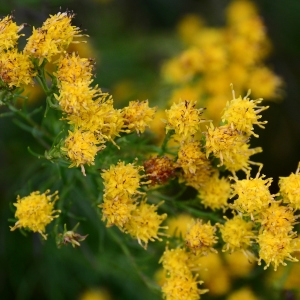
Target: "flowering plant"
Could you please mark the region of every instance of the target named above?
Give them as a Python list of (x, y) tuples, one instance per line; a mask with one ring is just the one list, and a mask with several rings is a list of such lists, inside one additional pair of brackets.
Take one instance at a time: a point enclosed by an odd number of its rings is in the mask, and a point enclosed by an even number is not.
[[(243, 97), (237, 96), (231, 84), (232, 97), (227, 99), (217, 124), (204, 116), (205, 107), (198, 107), (197, 101), (190, 99), (178, 99), (165, 110), (165, 116), (161, 119), (156, 118), (157, 107), (151, 107), (148, 101), (130, 101), (127, 107), (115, 108), (113, 96), (93, 84), (94, 59), (81, 57), (76, 53), (68, 50), (71, 43), (76, 43), (78, 37), (84, 36), (79, 28), (72, 25), (73, 13), (69, 11), (50, 16), (40, 28), (34, 28), (22, 52), (17, 49), (17, 42), (24, 25), (16, 25), (11, 14), (0, 21), (0, 66), (1, 104), (7, 107), (9, 116), (17, 116), (26, 123), (18, 123), (34, 135), (44, 149), (44, 154), (29, 151), (38, 159), (43, 160), (45, 167), (43, 183), (28, 194), (18, 196), (14, 208), (15, 224), (10, 227), (11, 231), (19, 229), (24, 233), (28, 231), (38, 232), (45, 241), (49, 237), (55, 239), (59, 248), (69, 244), (75, 247), (81, 247), (98, 233), (85, 232), (80, 235), (81, 228), (76, 221), (91, 222), (80, 208), (88, 206), (79, 202), (87, 202), (93, 218), (102, 221), (106, 228), (99, 229), (100, 234), (109, 234), (111, 240), (118, 244), (146, 284), (152, 289), (161, 291), (164, 299), (198, 299), (210, 290), (218, 294), (211, 279), (205, 273), (205, 261), (211, 259), (217, 261), (223, 252), (238, 256), (242, 253), (251, 266), (263, 264), (263, 268), (285, 266), (287, 261), (298, 262), (296, 252), (300, 251), (300, 243), (296, 226), (298, 217), (295, 212), (300, 208), (299, 188), (300, 182), (299, 168), (289, 176), (279, 178), (279, 193), (273, 194), (268, 190), (273, 180), (263, 175), (263, 165), (253, 160), (252, 156), (262, 151), (261, 147), (250, 148), (251, 138), (259, 136), (255, 133), (257, 127), (263, 128), (267, 121), (262, 121), (261, 113), (269, 107), (261, 105), (263, 98), (251, 99), (250, 91)], [(200, 79), (195, 76), (204, 71), (205, 82), (219, 71), (226, 71), (223, 49), (219, 44), (221, 37), (217, 33), (217, 42), (207, 45), (200, 41), (201, 52), (195, 45), (184, 53), (179, 60), (173, 60), (163, 67), (163, 75), (174, 75), (173, 82), (196, 84)], [(45, 106), (31, 112), (27, 111), (26, 102), (21, 110), (17, 101), (22, 97), (22, 87), (38, 83), (42, 88), (46, 97)], [(236, 27), (237, 20), (232, 20), (229, 38), (232, 43), (227, 50), (237, 61), (243, 61), (236, 48), (247, 41), (244, 32), (260, 45), (263, 41), (260, 36), (249, 36), (248, 27)], [(145, 256), (153, 254), (162, 269), (157, 268), (156, 281), (145, 274), (135, 260), (136, 246), (142, 246)], [(253, 67), (265, 54), (263, 46), (258, 53), (250, 49), (244, 66), (255, 72), (262, 71)], [(40, 124), (32, 117), (42, 109), (45, 114)], [(260, 28), (260, 24), (252, 14), (246, 21)], [(274, 87), (273, 93), (281, 81), (269, 73)], [(79, 193), (76, 202), (72, 200), (72, 189)], [(232, 38), (238, 30), (238, 43)], [(239, 89), (243, 91), (247, 83), (246, 79)], [(74, 226), (73, 230), (67, 230), (68, 226)], [(162, 129), (165, 137), (160, 139)], [(151, 131), (152, 126), (159, 129)]]

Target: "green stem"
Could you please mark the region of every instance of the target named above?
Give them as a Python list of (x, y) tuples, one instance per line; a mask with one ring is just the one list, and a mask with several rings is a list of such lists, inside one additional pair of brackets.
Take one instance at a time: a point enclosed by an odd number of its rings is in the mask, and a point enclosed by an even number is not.
[(108, 232), (113, 239), (113, 240), (117, 242), (125, 255), (129, 260), (132, 264), (135, 269), (139, 275), (140, 277), (146, 285), (147, 287), (158, 290), (158, 285), (153, 282), (146, 276), (144, 274), (139, 268), (131, 254), (128, 248), (124, 243), (124, 242), (120, 240), (119, 236), (111, 229), (109, 229)]
[(221, 223), (224, 223), (224, 220), (219, 217), (213, 213), (209, 212), (202, 211), (196, 208), (191, 207), (186, 204), (194, 203), (197, 201), (193, 200), (186, 202), (188, 201), (176, 201), (176, 196), (174, 197), (170, 197), (165, 195), (161, 195), (156, 193), (153, 193), (153, 196), (163, 200), (165, 200), (171, 203), (172, 203), (172, 205), (178, 208), (184, 209), (185, 211), (189, 212), (194, 215), (198, 217), (205, 218), (207, 218), (213, 221)]
[(159, 155), (165, 155), (163, 154), (168, 153), (167, 147), (168, 141), (169, 141), (171, 137), (174, 133), (171, 129), (170, 131), (168, 131), (165, 137), (160, 150)]

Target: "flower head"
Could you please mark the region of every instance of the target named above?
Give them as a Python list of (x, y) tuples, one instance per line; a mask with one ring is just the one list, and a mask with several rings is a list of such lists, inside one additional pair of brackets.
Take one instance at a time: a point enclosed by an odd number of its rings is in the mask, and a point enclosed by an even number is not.
[(259, 137), (253, 131), (253, 125), (257, 125), (262, 128), (265, 128), (262, 126), (268, 122), (266, 121), (259, 121), (262, 115), (257, 115), (264, 110), (268, 109), (268, 106), (258, 106), (258, 104), (262, 102), (262, 99), (250, 100), (247, 94), (242, 100), (241, 95), (239, 98), (235, 98), (235, 94), (233, 90), (233, 99), (229, 102), (227, 102), (222, 118), (223, 122), (227, 121), (229, 125), (238, 131), (248, 136), (253, 135)]
[(192, 216), (182, 213), (184, 214), (177, 215), (173, 217), (167, 219), (167, 224), (168, 228), (167, 233), (172, 236), (176, 237), (180, 237), (185, 238), (188, 228), (188, 224), (190, 224), (194, 221), (193, 220)]
[(58, 69), (56, 75), (59, 81), (64, 81), (70, 83), (76, 83), (82, 81), (90, 82), (92, 75), (93, 65), (91, 59), (83, 58), (80, 57), (73, 52), (72, 54), (66, 54), (59, 59), (57, 66)]
[[(79, 127), (84, 130), (86, 130), (94, 132), (96, 136), (105, 140), (108, 140), (112, 142), (116, 145), (113, 140), (117, 136), (119, 136), (119, 133), (127, 130), (123, 130), (124, 122), (121, 110), (113, 108), (113, 100), (111, 96), (107, 93), (103, 93), (99, 90), (100, 93), (95, 101), (81, 102), (86, 105), (86, 107), (82, 105), (79, 109), (77, 114), (70, 114), (65, 117), (69, 122), (69, 123)], [(81, 96), (83, 100), (88, 100)]]
[(28, 55), (22, 53), (17, 51), (17, 48), (9, 51), (1, 53), (0, 60), (0, 79), (7, 84), (10, 88), (15, 87), (19, 87), (23, 85), (34, 84), (33, 78), (36, 74), (34, 67)]
[(193, 142), (186, 143), (181, 145), (179, 150), (178, 153), (178, 158), (176, 164), (177, 166), (182, 168), (184, 172), (184, 173), (188, 173), (195, 174), (198, 169), (202, 169), (206, 167), (208, 169), (210, 169), (210, 165), (205, 155), (201, 150), (200, 147), (200, 143), (198, 142), (193, 141)]
[(125, 195), (133, 196), (137, 194), (142, 194), (138, 190), (141, 184), (145, 184), (145, 182), (141, 182), (141, 179), (146, 176), (139, 173), (145, 169), (141, 166), (137, 166), (130, 163), (126, 164), (122, 161), (119, 161), (117, 165), (111, 165), (109, 169), (103, 171), (101, 175), (104, 181), (104, 189), (105, 195), (111, 198), (115, 198), (116, 196)]
[(160, 232), (159, 233), (159, 229), (166, 229), (166, 227), (160, 226), (162, 222), (167, 218), (167, 214), (158, 215), (157, 209), (160, 204), (156, 205), (148, 205), (144, 199), (132, 212), (131, 217), (127, 223), (125, 223), (125, 232), (130, 234), (132, 237), (137, 239), (140, 245), (146, 249), (149, 241), (154, 241), (155, 239), (160, 240), (162, 239), (158, 236), (164, 234)]
[[(10, 227), (11, 231), (12, 231), (18, 228), (27, 228), (35, 232), (39, 232), (46, 240), (45, 228), (53, 219), (58, 217), (58, 215), (52, 215), (61, 211), (57, 210), (53, 210), (55, 202), (59, 199), (57, 191), (51, 195), (47, 195), (51, 192), (48, 189), (46, 192), (41, 194), (39, 191), (32, 192), (30, 195), (22, 198), (21, 199), (19, 195), (17, 198), (17, 203), (14, 203), (17, 209), (15, 215), (15, 217), (19, 219), (13, 227)], [(50, 200), (54, 197), (53, 201)]]
[(203, 223), (203, 221), (199, 219), (195, 221), (193, 225), (191, 225), (187, 233), (185, 238), (187, 246), (194, 252), (197, 254), (206, 255), (210, 252), (217, 252), (213, 247), (216, 242), (217, 244), (217, 238), (215, 234), (216, 232), (216, 227), (211, 225), (209, 220), (208, 224)]
[(128, 107), (123, 108), (122, 113), (124, 120), (124, 126), (128, 128), (131, 132), (136, 130), (137, 134), (139, 134), (144, 132), (147, 126), (149, 128), (149, 124), (153, 121), (156, 108), (150, 108), (148, 105), (148, 100), (144, 100), (146, 101), (130, 101)]
[(13, 15), (9, 15), (4, 18), (0, 20), (0, 54), (4, 50), (8, 50), (15, 47), (18, 39), (21, 36), (17, 33), (22, 29), (23, 29), (24, 25), (19, 26), (14, 22), (13, 21)]
[(203, 109), (195, 109), (196, 102), (186, 100), (178, 103), (178, 104), (174, 103), (169, 110), (166, 110), (167, 122), (166, 131), (173, 130), (175, 131), (174, 139), (180, 142), (188, 141), (193, 139), (193, 136), (197, 133), (200, 128), (200, 123), (205, 122), (200, 117), (202, 113)]
[(73, 40), (74, 37), (80, 33), (80, 28), (71, 25), (71, 21), (75, 14), (71, 12), (67, 12), (61, 13), (60, 11), (57, 15), (52, 15), (44, 22), (42, 27), (37, 29), (33, 28), (33, 33), (28, 39), (28, 41), (24, 49), (25, 53), (41, 60), (46, 59), (49, 61), (56, 55), (61, 53), (66, 50), (69, 45)]
[(147, 176), (148, 179), (151, 180), (151, 185), (161, 184), (165, 184), (169, 179), (175, 176), (175, 168), (174, 164), (172, 160), (166, 156), (159, 157), (157, 156), (158, 157), (147, 159), (144, 163), (145, 172)]
[(285, 233), (287, 234), (292, 231), (294, 225), (298, 223), (296, 221), (299, 216), (294, 216), (294, 211), (293, 207), (280, 205), (282, 201), (277, 201), (271, 203), (269, 207), (266, 208), (261, 212), (258, 220), (261, 224), (261, 229), (267, 230), (275, 235)]
[(86, 112), (89, 112), (92, 107), (95, 106), (94, 99), (102, 93), (100, 89), (96, 87), (90, 87), (90, 81), (80, 81), (82, 80), (74, 82), (64, 81), (59, 82), (59, 95), (54, 94), (55, 98), (57, 99), (62, 110), (69, 115), (74, 115), (79, 117), (77, 118), (82, 118)]
[(169, 300), (196, 300), (200, 299), (200, 295), (205, 293), (209, 290), (202, 290), (198, 288), (198, 284), (202, 284), (202, 281), (197, 280), (197, 276), (193, 276), (191, 272), (183, 276), (181, 275), (172, 275), (167, 278), (162, 288), (163, 295), (164, 299)]
[(272, 181), (272, 178), (264, 179), (265, 176), (263, 175), (259, 177), (259, 171), (255, 178), (250, 178), (249, 174), (247, 175), (247, 179), (240, 180), (236, 179), (232, 186), (233, 191), (232, 193), (232, 197), (236, 195), (239, 197), (234, 201), (233, 208), (241, 212), (249, 215), (253, 218), (254, 214), (260, 213), (269, 206), (269, 205), (274, 199), (274, 195), (270, 194), (269, 187)]
[(266, 263), (264, 269), (268, 268), (271, 263), (274, 267), (275, 272), (280, 264), (286, 265), (285, 260), (296, 262), (299, 260), (291, 256), (291, 253), (299, 249), (295, 249), (295, 245), (293, 241), (296, 234), (295, 233), (289, 234), (284, 233), (282, 234), (275, 234), (265, 229), (258, 237), (258, 243), (260, 247), (259, 254), (259, 266), (263, 259)]
[(254, 155), (254, 154), (262, 152), (262, 148), (261, 147), (251, 148), (249, 149), (250, 145), (245, 143), (238, 143), (236, 146), (235, 152), (231, 152), (230, 155), (224, 155), (223, 157), (223, 161), (225, 168), (234, 174), (238, 171), (242, 170), (246, 173), (250, 172), (251, 167), (249, 166), (254, 164), (261, 165), (258, 163), (254, 162), (250, 160), (250, 156)]
[(84, 175), (85, 175), (83, 165), (85, 164), (90, 165), (94, 165), (94, 159), (98, 151), (99, 151), (105, 148), (104, 144), (100, 146), (99, 145), (102, 141), (96, 138), (92, 132), (88, 131), (84, 131), (76, 129), (74, 132), (69, 131), (69, 136), (66, 138), (64, 147), (60, 149), (65, 152), (71, 161), (72, 162), (69, 168), (76, 166), (76, 167), (81, 166)]
[(247, 250), (248, 246), (249, 248), (253, 242), (252, 240), (255, 239), (255, 235), (253, 231), (254, 223), (250, 222), (246, 222), (240, 215), (236, 215), (231, 219), (224, 217), (226, 221), (224, 225), (219, 225), (222, 238), (225, 244), (223, 251), (229, 251), (234, 252), (240, 250)]
[(199, 198), (201, 199), (201, 203), (206, 207), (208, 207), (214, 210), (223, 208), (224, 209), (228, 206), (227, 202), (231, 194), (231, 187), (229, 182), (225, 177), (219, 178), (219, 174), (220, 173), (216, 172), (211, 176), (209, 177), (198, 191), (199, 191), (198, 199)]
[(135, 204), (136, 199), (134, 197), (130, 197), (128, 194), (124, 194), (118, 195), (113, 198), (106, 194), (105, 194), (103, 198), (103, 203), (98, 206), (102, 209), (102, 221), (107, 221), (106, 227), (110, 227), (116, 225), (120, 230), (124, 231), (124, 225), (129, 221), (131, 217), (131, 213), (136, 209), (136, 202)]
[(222, 166), (224, 161), (224, 157), (229, 158), (233, 156), (237, 151), (240, 145), (245, 143), (247, 139), (242, 135), (235, 129), (234, 129), (229, 125), (223, 125), (215, 128), (211, 122), (210, 127), (207, 127), (206, 138), (206, 146), (205, 144), (206, 152), (207, 157), (212, 153), (220, 159)]
[(300, 209), (300, 175), (299, 171), (300, 167), (300, 162), (299, 165), (295, 173), (296, 174), (292, 173), (287, 177), (280, 177), (279, 182), (280, 192), (282, 196), (285, 203), (287, 203), (296, 209)]

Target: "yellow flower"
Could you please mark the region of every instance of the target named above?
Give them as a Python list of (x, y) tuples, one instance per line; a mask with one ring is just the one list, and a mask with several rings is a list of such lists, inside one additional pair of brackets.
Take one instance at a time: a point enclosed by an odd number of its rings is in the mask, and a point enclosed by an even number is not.
[(233, 129), (230, 125), (225, 125), (217, 127), (214, 127), (212, 123), (210, 123), (210, 127), (207, 127), (206, 138), (206, 146), (205, 144), (207, 158), (212, 152), (217, 158), (221, 159), (220, 160), (222, 166), (224, 162), (224, 157), (231, 158), (237, 151), (239, 145), (243, 144), (246, 140), (244, 136), (240, 134), (237, 130)]
[(141, 184), (145, 184), (145, 182), (141, 182), (141, 179), (146, 175), (140, 175), (140, 171), (142, 171), (145, 169), (141, 166), (136, 166), (130, 163), (126, 165), (124, 161), (120, 161), (117, 165), (111, 165), (109, 169), (103, 171), (101, 175), (104, 181), (104, 188), (105, 196), (113, 199), (118, 196), (124, 195), (133, 196), (137, 194), (143, 194), (138, 191)]
[(265, 229), (261, 234), (258, 235), (258, 243), (260, 248), (259, 253), (259, 260), (258, 264), (260, 265), (263, 259), (267, 265), (263, 268), (266, 269), (272, 264), (274, 267), (275, 272), (280, 264), (286, 266), (285, 259), (292, 262), (296, 262), (299, 260), (294, 257), (290, 255), (295, 251), (300, 251), (299, 249), (295, 249), (295, 244), (293, 241), (297, 233), (285, 234), (287, 233), (279, 234), (275, 234)]
[[(39, 191), (32, 192), (30, 195), (22, 198), (21, 199), (19, 195), (17, 198), (17, 203), (13, 203), (17, 208), (15, 215), (15, 217), (19, 219), (13, 227), (10, 227), (11, 231), (12, 231), (18, 228), (27, 228), (35, 232), (39, 232), (46, 240), (48, 235), (44, 234), (45, 228), (53, 219), (58, 217), (58, 215), (52, 215), (55, 213), (59, 213), (59, 210), (53, 210), (55, 202), (59, 199), (57, 191), (51, 195), (47, 195), (51, 192), (48, 189), (46, 192), (41, 194)], [(51, 201), (53, 196), (55, 198)]]
[(211, 225), (209, 220), (207, 224), (203, 224), (203, 220), (196, 220), (193, 225), (191, 225), (187, 233), (185, 238), (187, 246), (191, 249), (194, 253), (202, 255), (206, 255), (210, 252), (217, 252), (213, 247), (215, 243), (217, 243), (216, 231), (216, 227)]
[(18, 32), (23, 29), (24, 25), (19, 26), (14, 22), (13, 21), (13, 15), (9, 15), (4, 18), (0, 20), (0, 54), (4, 50), (8, 50), (15, 47), (17, 43), (17, 41), (20, 36)]
[(190, 265), (189, 267), (190, 259), (189, 254), (182, 248), (170, 249), (166, 248), (159, 262), (162, 263), (163, 268), (167, 271), (167, 275), (170, 274), (180, 275), (184, 276), (186, 274), (190, 273)]
[(200, 278), (205, 282), (205, 286), (209, 291), (209, 295), (214, 296), (221, 296), (226, 294), (230, 290), (231, 286), (231, 281), (228, 270), (225, 265), (220, 254), (214, 253), (210, 253), (206, 256), (202, 256), (198, 258), (198, 261), (201, 266), (197, 272)]
[(114, 109), (113, 104), (113, 100), (111, 96), (107, 93), (103, 93), (99, 90), (100, 94), (98, 96), (97, 100), (90, 102), (86, 108), (84, 107), (79, 108), (78, 114), (67, 115), (66, 118), (70, 124), (73, 124), (84, 130), (92, 131), (97, 136), (102, 139), (108, 140), (115, 144), (113, 140), (121, 132), (127, 131), (122, 129), (124, 125), (124, 121), (121, 110)]
[(179, 150), (178, 153), (178, 158), (176, 164), (177, 166), (182, 168), (184, 172), (184, 173), (188, 173), (195, 174), (199, 168), (202, 172), (204, 168), (205, 169), (209, 171), (211, 168), (209, 160), (206, 158), (205, 154), (201, 151), (200, 147), (200, 143), (196, 141), (192, 142), (186, 143), (181, 145)]
[(98, 206), (98, 207), (102, 208), (102, 221), (107, 221), (106, 227), (109, 227), (115, 225), (121, 230), (123, 230), (125, 224), (130, 220), (132, 211), (136, 209), (135, 198), (131, 197), (127, 194), (121, 194), (113, 198), (108, 196), (104, 194), (103, 203)]
[(169, 110), (166, 110), (167, 122), (166, 131), (173, 130), (175, 131), (174, 139), (180, 142), (188, 141), (193, 139), (193, 136), (197, 133), (200, 128), (200, 123), (205, 122), (201, 118), (201, 116), (203, 109), (195, 109), (196, 102), (192, 102), (187, 100), (179, 102), (178, 105), (174, 103)]
[(199, 16), (195, 14), (188, 14), (183, 17), (183, 18), (179, 23), (177, 27), (177, 30), (179, 35), (182, 40), (188, 44), (192, 43), (195, 38), (195, 37), (203, 27), (203, 22)]
[(66, 54), (60, 58), (57, 64), (58, 69), (55, 75), (56, 75), (59, 81), (65, 81), (69, 83), (76, 83), (82, 81), (90, 82), (92, 75), (93, 65), (91, 59), (83, 58), (80, 57), (73, 52), (72, 54)]
[(162, 76), (166, 82), (173, 83), (181, 83), (189, 81), (193, 76), (194, 75), (193, 70), (188, 68), (184, 68), (181, 62), (178, 57), (176, 57), (164, 63), (161, 70)]
[(170, 300), (181, 300), (200, 299), (200, 295), (207, 292), (207, 290), (202, 290), (198, 289), (198, 284), (202, 284), (202, 281), (197, 281), (197, 275), (193, 276), (192, 272), (192, 268), (194, 268), (196, 263), (198, 268), (198, 262), (195, 261), (194, 255), (191, 256), (191, 253), (186, 252), (183, 248), (170, 249), (166, 248), (160, 260), (166, 273), (166, 277), (162, 288), (163, 295), (165, 299)]
[(69, 130), (69, 136), (66, 138), (64, 147), (60, 149), (65, 152), (71, 161), (72, 162), (69, 168), (76, 166), (76, 167), (81, 166), (82, 172), (85, 176), (84, 166), (82, 165), (86, 164), (90, 165), (94, 165), (94, 159), (98, 151), (99, 151), (105, 148), (105, 145), (98, 146), (102, 141), (96, 138), (92, 132), (88, 131), (84, 131), (77, 129), (73, 132)]
[(220, 173), (216, 172), (211, 176), (209, 177), (198, 191), (199, 191), (198, 199), (199, 198), (200, 198), (203, 205), (212, 209), (212, 210), (221, 209), (222, 207), (223, 211), (228, 206), (227, 202), (231, 194), (231, 187), (229, 182), (225, 177), (219, 178), (219, 174)]
[(167, 223), (168, 227), (167, 233), (172, 236), (177, 237), (181, 237), (184, 239), (186, 235), (188, 228), (188, 224), (192, 224), (193, 219), (192, 216), (185, 214), (181, 214), (167, 219)]
[(66, 50), (69, 45), (73, 40), (80, 32), (79, 28), (71, 25), (71, 21), (74, 16), (73, 12), (65, 12), (63, 13), (59, 12), (58, 14), (51, 16), (44, 22), (42, 27), (37, 29), (33, 28), (33, 33), (28, 39), (28, 41), (24, 49), (25, 53), (36, 58), (39, 58), (41, 62), (43, 59), (47, 59), (49, 61), (56, 55), (61, 53)]
[(182, 172), (184, 173), (179, 175), (179, 182), (181, 183), (185, 183), (185, 185), (190, 186), (196, 189), (196, 190), (200, 190), (211, 175), (212, 171), (212, 167), (207, 164), (200, 165), (199, 163), (196, 170), (196, 173), (186, 172)]
[(167, 300), (196, 300), (200, 299), (200, 295), (205, 293), (209, 290), (201, 290), (198, 288), (198, 284), (202, 284), (203, 282), (197, 280), (197, 277), (192, 275), (192, 272), (184, 275), (172, 275), (166, 279), (166, 281), (162, 287), (163, 297)]
[(255, 235), (253, 231), (254, 223), (250, 222), (246, 222), (240, 215), (236, 215), (231, 219), (224, 217), (226, 221), (224, 225), (219, 225), (219, 226), (223, 241), (226, 243), (222, 251), (229, 251), (234, 252), (240, 250), (246, 250), (250, 247), (253, 242), (252, 240), (255, 239)]
[(124, 120), (124, 126), (130, 130), (130, 132), (136, 131), (138, 135), (139, 134), (145, 131), (146, 127), (149, 127), (149, 124), (153, 121), (156, 109), (155, 107), (153, 108), (148, 107), (148, 100), (144, 100), (146, 101), (130, 101), (128, 107), (123, 108), (122, 113)]
[(252, 219), (254, 214), (260, 213), (269, 206), (269, 204), (273, 202), (275, 195), (271, 195), (269, 188), (272, 182), (272, 178), (264, 179), (265, 175), (259, 176), (259, 171), (254, 179), (250, 177), (248, 172), (247, 179), (239, 180), (235, 178), (235, 183), (232, 184), (232, 198), (236, 195), (239, 197), (233, 203), (232, 207), (238, 211), (247, 215), (250, 215)]
[(249, 75), (249, 79), (248, 84), (251, 89), (252, 92), (255, 97), (259, 96), (265, 99), (274, 99), (278, 98), (279, 94), (279, 88), (282, 86), (283, 82), (281, 78), (274, 74), (271, 70), (266, 67), (258, 67), (260, 68), (255, 68)]
[(226, 299), (227, 300), (241, 300), (239, 299), (248, 300), (257, 300), (261, 299), (257, 297), (250, 288), (246, 287), (244, 287), (231, 293)]
[(235, 98), (235, 94), (233, 90), (233, 99), (229, 102), (227, 102), (222, 118), (222, 122), (227, 121), (229, 125), (238, 131), (243, 133), (248, 136), (253, 135), (256, 137), (259, 137), (253, 131), (253, 125), (257, 125), (262, 128), (265, 128), (262, 126), (268, 122), (266, 121), (259, 121), (262, 115), (257, 115), (264, 110), (268, 109), (268, 106), (258, 106), (258, 104), (262, 102), (262, 99), (250, 100), (247, 94), (242, 100), (241, 95), (239, 98)]
[(280, 205), (282, 201), (275, 201), (277, 202), (272, 202), (270, 206), (263, 210), (260, 215), (257, 221), (261, 223), (261, 230), (263, 229), (273, 233), (274, 235), (286, 233), (287, 234), (292, 231), (293, 225), (297, 224), (296, 221), (299, 216), (294, 216), (294, 210), (292, 207)]
[(59, 84), (59, 89), (60, 95), (54, 94), (54, 95), (62, 109), (66, 113), (70, 115), (75, 115), (79, 117), (79, 118), (95, 104), (93, 99), (102, 94), (101, 90), (97, 87), (90, 87), (90, 81), (78, 81), (74, 82), (62, 81)]
[(235, 0), (237, 1), (232, 1), (228, 7), (227, 6), (226, 13), (227, 21), (232, 24), (240, 23), (242, 21), (246, 19), (256, 17), (258, 13), (255, 5), (252, 1), (244, 0)]
[(279, 178), (279, 182), (280, 192), (283, 198), (284, 202), (288, 204), (296, 209), (300, 209), (300, 172), (299, 174), (300, 162), (299, 165), (295, 173), (296, 174), (292, 173), (288, 176), (286, 177), (281, 177)]
[(223, 157), (223, 162), (226, 169), (234, 174), (238, 171), (242, 170), (246, 173), (250, 171), (251, 169), (250, 164), (255, 165), (261, 165), (260, 163), (256, 163), (250, 160), (249, 161), (250, 156), (254, 155), (254, 154), (262, 152), (262, 148), (260, 147), (249, 149), (250, 145), (245, 143), (241, 143), (236, 146), (235, 152), (230, 153), (230, 156), (227, 155)]
[(22, 53), (17, 51), (17, 49), (13, 49), (13, 50), (6, 52), (1, 53), (0, 60), (0, 77), (3, 82), (7, 84), (10, 88), (15, 87), (19, 87), (23, 85), (34, 84), (33, 78), (36, 74), (34, 67), (28, 55)]
[(125, 223), (125, 232), (129, 234), (134, 238), (136, 238), (141, 246), (146, 249), (149, 241), (153, 241), (156, 239), (161, 241), (160, 235), (165, 235), (159, 231), (159, 229), (166, 229), (166, 227), (160, 226), (162, 222), (167, 218), (167, 214), (158, 215), (157, 209), (160, 204), (156, 205), (152, 204), (152, 205), (147, 204), (144, 199), (132, 212), (131, 217), (127, 223)]
[(246, 252), (246, 256), (244, 251), (237, 251), (232, 253), (228, 252), (225, 254), (226, 268), (229, 272), (231, 276), (236, 277), (245, 277), (249, 275), (251, 271), (255, 266), (254, 262), (255, 262), (256, 258), (255, 258), (253, 253), (251, 256), (250, 252)]

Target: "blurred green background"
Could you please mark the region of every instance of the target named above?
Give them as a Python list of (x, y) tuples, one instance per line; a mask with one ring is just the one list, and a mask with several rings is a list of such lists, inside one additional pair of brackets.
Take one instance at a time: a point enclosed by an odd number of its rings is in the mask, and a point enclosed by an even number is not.
[[(56, 177), (49, 178), (49, 168), (55, 170), (55, 165), (42, 163), (26, 150), (29, 145), (36, 153), (41, 150), (32, 134), (25, 132), (18, 127), (13, 119), (0, 118), (0, 160), (1, 164), (0, 181), (1, 200), (0, 207), (0, 299), (78, 299), (85, 290), (92, 287), (105, 288), (113, 299), (161, 299), (160, 293), (150, 289), (136, 271), (131, 259), (123, 253), (118, 240), (121, 235), (117, 230), (111, 229), (112, 233), (109, 238), (102, 222), (93, 207), (82, 205), (79, 200), (78, 190), (74, 190), (74, 201), (78, 209), (83, 209), (86, 219), (81, 222), (80, 233), (90, 235), (80, 249), (74, 249), (69, 246), (58, 250), (52, 238), (43, 243), (36, 234), (23, 235), (18, 231), (10, 232), (8, 219), (13, 217), (10, 203), (15, 201), (17, 195), (22, 191), (30, 189), (37, 179), (55, 184)], [(133, 89), (128, 92), (131, 100), (144, 100), (148, 98), (151, 103), (157, 104), (154, 90), (159, 87), (158, 78), (161, 64), (166, 59), (180, 51), (180, 44), (175, 29), (178, 22), (187, 12), (197, 13), (204, 18), (209, 26), (222, 26), (224, 22), (224, 9), (230, 1), (218, 0), (95, 0), (82, 1), (54, 0), (48, 1), (26, 0), (0, 0), (0, 14), (2, 18), (13, 10), (17, 24), (26, 23), (38, 27), (51, 14), (68, 9), (76, 13), (74, 24), (86, 30), (97, 62), (95, 82), (105, 91), (112, 93), (118, 107), (127, 104), (118, 102), (118, 84), (123, 81), (129, 82)], [(252, 141), (252, 146), (262, 146), (264, 151), (254, 159), (264, 163), (263, 173), (274, 178), (273, 192), (277, 192), (277, 180), (279, 176), (287, 176), (296, 169), (300, 156), (300, 17), (300, 2), (296, 0), (276, 1), (263, 0), (256, 1), (273, 45), (273, 51), (266, 64), (284, 79), (284, 99), (280, 102), (269, 102), (270, 108), (263, 113), (263, 119), (268, 121), (266, 129), (258, 131), (260, 138)], [(134, 259), (137, 265), (147, 265), (146, 273), (152, 275), (158, 267), (155, 249), (149, 248), (154, 253), (154, 260), (143, 258), (144, 250), (129, 240), (132, 244)], [(28, 36), (32, 29), (28, 27), (24, 31)], [(5, 112), (5, 107), (0, 107), (0, 113)], [(42, 115), (36, 115), (37, 120), (41, 120)], [(35, 103), (33, 107), (38, 107), (42, 103)], [(209, 299), (209, 295), (204, 295), (202, 299)]]

